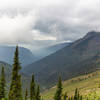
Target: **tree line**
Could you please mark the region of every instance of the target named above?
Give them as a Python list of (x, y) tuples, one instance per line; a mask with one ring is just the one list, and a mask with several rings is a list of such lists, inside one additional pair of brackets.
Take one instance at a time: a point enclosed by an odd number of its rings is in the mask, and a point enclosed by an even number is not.
[[(44, 100), (41, 97), (40, 93), (40, 89), (39, 84), (38, 86), (35, 82), (34, 76), (33, 74), (31, 79), (30, 86), (30, 93), (28, 93), (28, 89), (26, 89), (24, 97), (23, 98), (22, 87), (21, 80), (21, 76), (19, 72), (21, 68), (19, 59), (19, 55), (18, 46), (16, 46), (16, 48), (14, 56), (14, 61), (12, 69), (12, 73), (10, 87), (8, 94), (6, 92), (6, 83), (5, 74), (4, 67), (2, 67), (0, 81), (0, 100)], [(62, 81), (60, 76), (59, 79), (60, 80), (58, 80), (56, 93), (54, 94), (54, 98), (52, 99), (57, 100), (82, 100), (82, 96), (79, 93), (78, 89), (75, 90), (74, 96), (69, 97), (68, 98), (67, 93), (64, 93), (63, 95), (62, 91), (63, 87), (62, 89)]]

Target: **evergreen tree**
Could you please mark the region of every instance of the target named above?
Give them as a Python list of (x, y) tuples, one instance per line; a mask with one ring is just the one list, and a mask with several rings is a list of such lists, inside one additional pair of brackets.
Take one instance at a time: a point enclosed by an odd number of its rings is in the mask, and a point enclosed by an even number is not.
[(5, 80), (5, 75), (4, 68), (3, 66), (1, 72), (0, 85), (0, 100), (5, 99), (5, 85), (6, 81)]
[(35, 100), (35, 92), (36, 94), (35, 90), (35, 86), (34, 75), (32, 75), (32, 79), (30, 85), (30, 100)]
[(54, 100), (61, 100), (62, 94), (62, 82), (61, 77), (59, 77), (58, 84), (57, 83), (57, 88), (54, 98)]
[(20, 97), (20, 100), (23, 100), (22, 92), (22, 88), (21, 79), (21, 75), (19, 75), (18, 78), (18, 91), (17, 95), (18, 99), (19, 100)]
[(81, 97), (77, 88), (76, 88), (74, 96), (74, 100), (82, 100), (82, 95)]
[(82, 100), (82, 96), (81, 95), (79, 100)]
[(36, 100), (41, 100), (40, 91), (39, 85), (38, 84), (36, 91)]
[(74, 100), (72, 95), (69, 99), (68, 97), (68, 100)]
[(63, 100), (67, 100), (68, 97), (66, 91), (63, 97)]
[(28, 100), (28, 92), (26, 88), (25, 95), (25, 100)]
[(16, 46), (16, 49), (14, 57), (14, 62), (12, 70), (12, 78), (10, 87), (9, 96), (9, 100), (22, 100), (22, 93), (21, 80), (21, 74), (20, 76), (19, 71), (21, 68), (19, 61), (19, 57), (18, 46)]
[(74, 96), (74, 100), (79, 100), (79, 96), (78, 89), (76, 88)]

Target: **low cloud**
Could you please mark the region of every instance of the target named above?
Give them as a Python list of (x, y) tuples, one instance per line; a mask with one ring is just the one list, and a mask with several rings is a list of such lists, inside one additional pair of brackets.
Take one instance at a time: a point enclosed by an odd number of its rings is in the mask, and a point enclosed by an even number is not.
[(100, 13), (99, 15), (100, 9), (99, 10), (100, 1), (98, 0), (76, 0), (78, 1), (72, 0), (9, 0), (9, 2), (6, 0), (1, 0), (0, 3), (0, 44), (9, 45), (13, 45), (20, 44), (20, 45), (34, 49), (36, 49), (44, 47), (48, 45), (52, 45), (58, 43), (68, 41), (74, 41), (79, 38), (85, 35), (88, 31), (95, 30), (99, 31), (100, 30), (99, 26), (100, 26), (99, 20), (100, 22)]

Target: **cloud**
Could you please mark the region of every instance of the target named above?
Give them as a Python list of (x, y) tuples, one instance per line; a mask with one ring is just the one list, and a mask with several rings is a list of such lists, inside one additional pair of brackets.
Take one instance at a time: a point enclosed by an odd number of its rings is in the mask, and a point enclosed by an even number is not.
[(100, 11), (99, 7), (100, 3), (100, 0), (76, 0), (78, 1), (72, 0), (8, 0), (0, 0), (0, 44), (4, 44), (11, 45), (19, 44), (23, 46), (30, 47), (34, 49), (35, 48), (45, 47), (47, 45), (51, 45), (62, 42), (69, 41), (74, 41), (79, 38), (83, 36), (89, 31), (94, 30), (98, 30), (99, 32), (100, 28), (99, 29), (100, 23), (99, 24), (100, 19), (100, 15), (99, 13)]
[(0, 18), (0, 32), (1, 36), (0, 39), (0, 43), (4, 42), (7, 43), (22, 43), (26, 42), (24, 43), (32, 41), (32, 35), (31, 31), (34, 24), (32, 22), (36, 19), (34, 18), (33, 17), (33, 13), (32, 15), (30, 14), (29, 14), (25, 16), (18, 14), (20, 15), (18, 15), (14, 17), (13, 18), (5, 15), (1, 17)]
[(32, 33), (33, 40), (39, 41), (37, 40), (42, 41), (43, 39), (43, 41), (47, 40), (51, 40), (54, 41), (52, 40), (56, 41), (56, 37), (46, 35), (42, 35), (44, 34), (39, 32), (40, 31), (33, 30)]

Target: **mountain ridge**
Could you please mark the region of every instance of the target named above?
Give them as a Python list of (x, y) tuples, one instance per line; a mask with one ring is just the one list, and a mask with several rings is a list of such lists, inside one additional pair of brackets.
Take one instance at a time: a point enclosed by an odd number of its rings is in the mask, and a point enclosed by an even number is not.
[[(28, 74), (30, 74), (34, 73), (36, 77), (37, 81), (38, 81), (42, 84), (46, 86), (47, 85), (49, 85), (50, 86), (51, 84), (57, 82), (55, 81), (60, 73), (60, 76), (61, 74), (63, 80), (65, 80), (81, 74), (84, 74), (86, 71), (87, 69), (87, 73), (96, 69), (95, 66), (95, 65), (99, 63), (100, 62), (96, 63), (96, 61), (100, 59), (99, 57), (100, 53), (100, 34), (99, 34), (100, 32), (95, 32), (94, 31), (87, 33), (84, 37), (74, 42), (70, 45), (60, 50), (55, 53), (48, 56), (36, 62), (29, 65), (23, 69), (24, 72)], [(83, 72), (79, 73), (78, 70), (83, 70)], [(93, 62), (94, 64), (94, 66), (92, 66)], [(94, 59), (95, 57), (95, 61)]]
[(53, 45), (43, 48), (40, 49), (36, 51), (33, 50), (33, 52), (37, 58), (37, 61), (46, 57), (52, 54), (65, 47), (66, 46), (70, 45), (72, 43), (70, 42), (64, 42), (66, 43), (61, 43)]
[[(13, 63), (13, 58), (14, 54), (13, 54), (15, 50), (15, 47), (13, 46), (0, 46), (0, 61), (3, 61), (8, 63), (12, 65)], [(22, 67), (27, 65), (33, 62), (35, 58), (35, 57), (29, 49), (23, 47), (19, 47), (19, 55), (20, 53), (19, 57), (21, 62)]]

